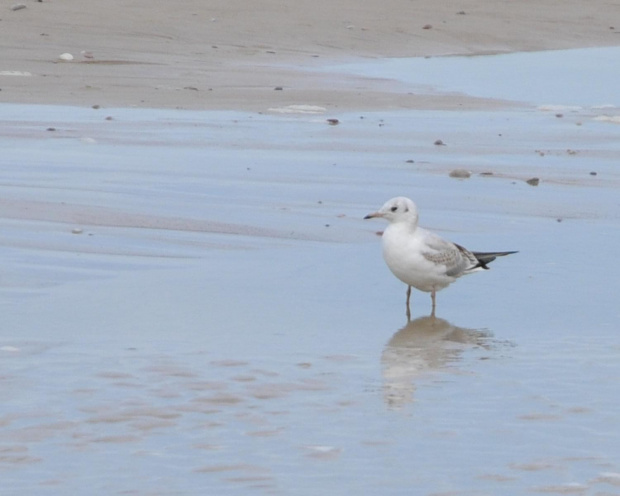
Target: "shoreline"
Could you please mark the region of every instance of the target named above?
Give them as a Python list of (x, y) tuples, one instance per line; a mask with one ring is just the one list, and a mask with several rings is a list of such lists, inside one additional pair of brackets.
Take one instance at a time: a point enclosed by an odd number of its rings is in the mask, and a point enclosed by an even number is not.
[[(360, 9), (354, 0), (346, 0), (335, 6), (326, 0), (301, 1), (292, 9), (284, 0), (264, 0), (249, 7), (241, 0), (215, 1), (206, 6), (200, 0), (190, 0), (179, 7), (163, 1), (136, 0), (129, 7), (119, 0), (107, 2), (68, 0), (61, 4), (50, 1), (29, 4), (16, 12), (7, 7), (1, 15), (1, 24), (7, 40), (0, 68), (0, 96), (5, 103), (30, 103), (87, 106), (265, 111), (270, 108), (292, 105), (316, 105), (332, 112), (342, 110), (486, 108), (506, 106), (507, 102), (461, 95), (414, 94), (395, 81), (319, 71), (321, 67), (352, 61), (400, 57), (466, 56), (620, 45), (620, 26), (612, 26), (609, 19), (620, 18), (620, 6), (612, 8), (603, 1), (592, 2), (586, 11), (578, 0), (565, 1), (560, 12), (552, 0), (539, 1), (534, 13), (529, 5), (498, 4), (489, 0), (470, 1), (464, 11), (462, 3), (450, 0), (441, 5), (425, 0), (412, 4), (406, 0), (374, 1)], [(59, 62), (62, 53), (71, 53), (73, 61)]]

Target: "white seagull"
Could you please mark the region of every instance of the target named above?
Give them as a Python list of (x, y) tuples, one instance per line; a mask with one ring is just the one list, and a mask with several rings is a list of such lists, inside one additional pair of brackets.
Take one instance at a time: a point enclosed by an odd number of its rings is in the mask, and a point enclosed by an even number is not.
[(396, 197), (386, 202), (379, 210), (364, 217), (365, 219), (378, 218), (385, 218), (389, 223), (382, 236), (383, 257), (391, 272), (408, 286), (406, 303), (407, 317), (410, 318), (410, 296), (412, 287), (424, 292), (430, 292), (432, 300), (432, 315), (435, 315), (436, 299), (436, 292), (448, 286), (461, 276), (482, 270), (488, 270), (487, 264), (493, 261), (496, 257), (517, 253), (516, 251), (498, 252), (472, 252), (433, 233), (418, 226), (418, 209), (413, 201), (404, 197)]

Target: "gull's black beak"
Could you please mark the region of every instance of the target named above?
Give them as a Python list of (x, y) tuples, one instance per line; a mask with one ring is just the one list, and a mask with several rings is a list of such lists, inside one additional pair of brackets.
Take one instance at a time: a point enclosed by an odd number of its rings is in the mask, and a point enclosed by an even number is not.
[(384, 215), (378, 212), (374, 212), (374, 213), (369, 214), (364, 217), (364, 220), (380, 217), (381, 217)]

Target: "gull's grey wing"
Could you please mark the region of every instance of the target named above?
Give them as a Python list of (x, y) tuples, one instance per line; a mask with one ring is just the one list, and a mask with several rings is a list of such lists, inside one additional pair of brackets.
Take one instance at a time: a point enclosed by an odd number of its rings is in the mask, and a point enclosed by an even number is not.
[(453, 277), (458, 277), (468, 272), (480, 267), (479, 262), (473, 254), (463, 247), (444, 239), (429, 232), (425, 240), (428, 250), (422, 254), (428, 260), (439, 265), (444, 265), (446, 268), (446, 275)]

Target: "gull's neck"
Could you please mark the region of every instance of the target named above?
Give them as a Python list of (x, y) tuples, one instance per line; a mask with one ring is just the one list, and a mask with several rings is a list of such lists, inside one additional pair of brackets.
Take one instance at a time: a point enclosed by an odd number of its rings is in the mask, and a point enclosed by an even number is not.
[(400, 218), (390, 223), (388, 227), (392, 228), (393, 230), (397, 230), (404, 231), (412, 233), (417, 229), (418, 225), (418, 215), (408, 215), (408, 216)]

